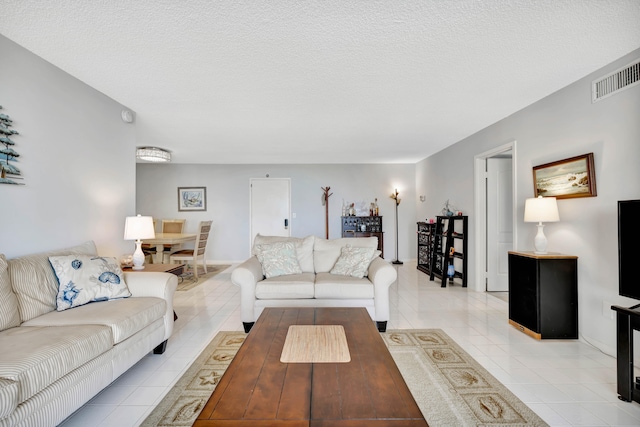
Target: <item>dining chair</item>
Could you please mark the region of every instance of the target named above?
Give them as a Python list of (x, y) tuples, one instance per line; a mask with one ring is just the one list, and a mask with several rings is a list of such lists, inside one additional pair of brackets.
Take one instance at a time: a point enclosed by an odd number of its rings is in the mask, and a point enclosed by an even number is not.
[(195, 279), (198, 280), (198, 259), (201, 259), (203, 269), (205, 274), (207, 273), (207, 269), (205, 255), (206, 247), (211, 227), (212, 221), (200, 221), (198, 231), (193, 249), (186, 249), (175, 252), (170, 255), (170, 263), (184, 262), (191, 265)]
[[(162, 233), (183, 233), (186, 220), (184, 219), (163, 219), (161, 223), (161, 227)], [(167, 261), (172, 253), (178, 251), (182, 249), (182, 244), (174, 244), (172, 245), (164, 245), (162, 261), (163, 262)]]
[[(145, 256), (145, 263), (149, 263), (149, 264), (153, 263), (154, 256), (156, 253), (156, 246), (154, 245), (143, 243), (141, 246), (142, 251)], [(153, 219), (153, 224), (154, 232), (157, 232), (157, 219)]]

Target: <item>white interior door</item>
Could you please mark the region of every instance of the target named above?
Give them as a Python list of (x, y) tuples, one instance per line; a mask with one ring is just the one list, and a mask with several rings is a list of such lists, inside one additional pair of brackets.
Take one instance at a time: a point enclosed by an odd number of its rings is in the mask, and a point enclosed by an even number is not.
[(291, 183), (289, 178), (259, 178), (250, 180), (250, 199), (250, 215), (251, 219), (250, 224), (250, 245), (253, 245), (253, 240), (256, 234), (275, 236), (290, 236), (291, 225), (290, 222), (290, 193)]
[(508, 251), (513, 250), (513, 237), (512, 158), (488, 158), (487, 163), (487, 291), (508, 291)]

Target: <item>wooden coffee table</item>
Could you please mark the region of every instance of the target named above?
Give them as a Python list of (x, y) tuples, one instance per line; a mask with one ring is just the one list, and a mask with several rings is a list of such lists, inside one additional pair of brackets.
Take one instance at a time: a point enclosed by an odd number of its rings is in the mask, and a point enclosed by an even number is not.
[[(426, 426), (427, 424), (374, 324), (365, 308), (265, 308), (193, 426), (267, 426), (279, 425), (292, 427), (317, 426)], [(342, 326), (348, 347), (348, 362), (288, 363), (280, 362), (290, 325), (334, 325), (332, 329), (310, 334), (314, 336), (340, 336)], [(296, 337), (310, 335), (296, 330)]]

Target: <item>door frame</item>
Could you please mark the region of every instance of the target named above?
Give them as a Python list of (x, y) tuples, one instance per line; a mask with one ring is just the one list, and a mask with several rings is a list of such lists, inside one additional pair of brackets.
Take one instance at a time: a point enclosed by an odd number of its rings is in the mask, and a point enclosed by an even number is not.
[(474, 189), (475, 219), (475, 279), (474, 289), (479, 292), (486, 292), (487, 244), (487, 232), (486, 219), (487, 206), (486, 169), (487, 159), (511, 150), (512, 152), (512, 192), (513, 202), (512, 217), (513, 247), (514, 249), (518, 247), (517, 243), (518, 239), (517, 232), (517, 175), (517, 141), (515, 140), (488, 151), (478, 154), (474, 158)]

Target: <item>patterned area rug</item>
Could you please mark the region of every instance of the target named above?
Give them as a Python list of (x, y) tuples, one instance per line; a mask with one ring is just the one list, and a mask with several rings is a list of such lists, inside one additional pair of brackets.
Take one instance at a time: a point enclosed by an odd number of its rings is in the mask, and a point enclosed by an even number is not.
[[(547, 424), (482, 367), (441, 330), (437, 329), (420, 330), (394, 330), (381, 334), (407, 384), (430, 426), (547, 426)], [(142, 424), (143, 427), (158, 426), (164, 427), (191, 426), (247, 335), (241, 332), (219, 332), (212, 341)]]
[(230, 265), (208, 265), (206, 275), (202, 267), (198, 267), (198, 278), (196, 279), (193, 273), (193, 271), (185, 269), (185, 272), (179, 277), (179, 281), (177, 291), (187, 291), (193, 288), (228, 268)]
[(547, 426), (547, 424), (487, 371), (445, 333), (437, 328), (424, 330), (394, 330), (381, 334), (425, 418), (431, 426)]

